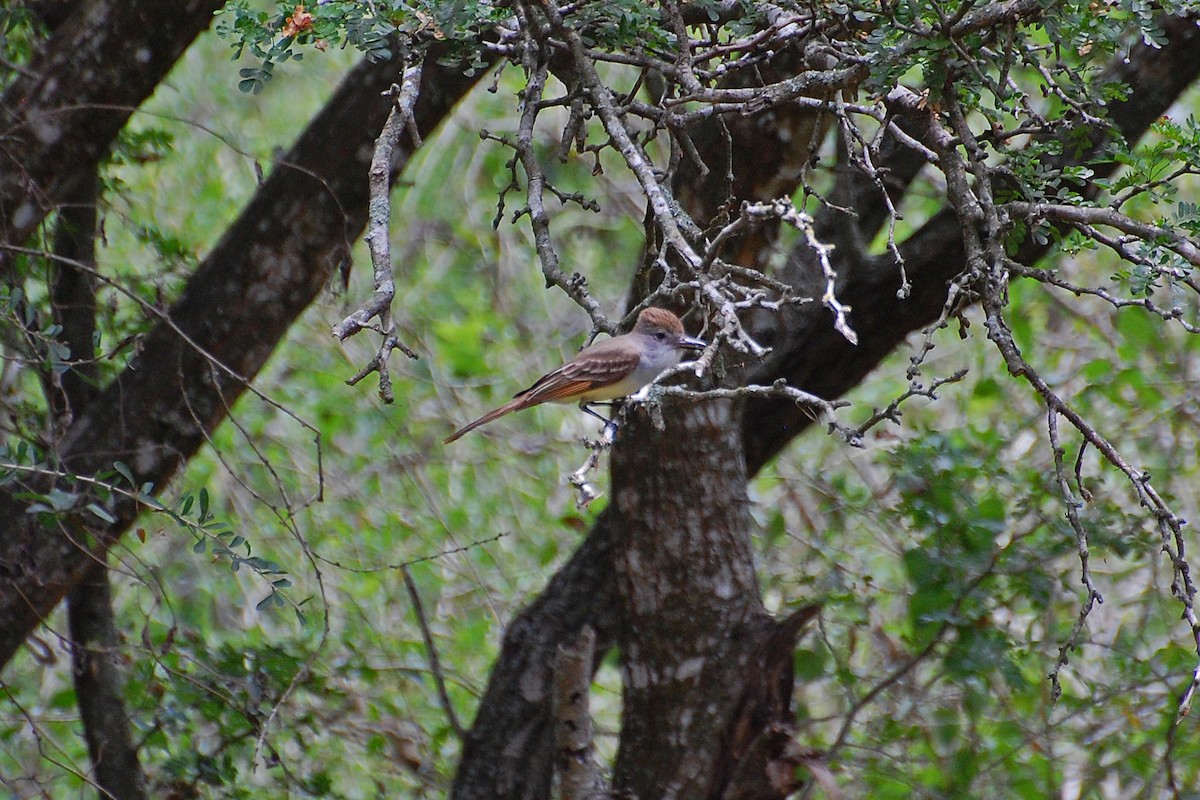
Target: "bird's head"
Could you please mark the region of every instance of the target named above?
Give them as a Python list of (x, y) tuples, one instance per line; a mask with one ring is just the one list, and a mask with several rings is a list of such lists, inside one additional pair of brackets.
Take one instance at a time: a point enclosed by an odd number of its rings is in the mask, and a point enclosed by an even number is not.
[(633, 333), (644, 335), (664, 344), (679, 349), (703, 350), (707, 345), (703, 340), (687, 336), (681, 321), (675, 314), (665, 309), (650, 306), (640, 313), (633, 329)]

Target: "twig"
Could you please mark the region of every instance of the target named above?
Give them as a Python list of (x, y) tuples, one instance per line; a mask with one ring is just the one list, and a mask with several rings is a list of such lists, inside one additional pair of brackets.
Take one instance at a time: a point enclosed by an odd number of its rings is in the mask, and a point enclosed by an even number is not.
[(438, 551), (431, 554), (410, 559), (402, 562), (369, 567), (359, 567), (349, 566), (333, 559), (314, 553), (314, 558), (333, 567), (352, 573), (365, 574), (401, 569), (402, 570), (410, 566), (436, 560), (448, 556), (467, 552), (477, 547), (496, 542), (512, 534), (503, 532), (493, 536), (472, 541), (466, 544)]
[(891, 401), (887, 407), (882, 410), (874, 410), (872, 416), (859, 426), (855, 431), (859, 438), (882, 421), (889, 421), (900, 425), (900, 406), (906, 401), (914, 397), (925, 397), (932, 401), (937, 399), (936, 393), (942, 386), (961, 381), (968, 373), (967, 369), (963, 368), (950, 375), (936, 379), (927, 387), (915, 380), (911, 380), (909, 388), (903, 393)]
[(1169, 322), (1175, 322), (1188, 332), (1193, 334), (1200, 333), (1200, 327), (1189, 322), (1183, 318), (1185, 310), (1182, 306), (1174, 306), (1170, 308), (1164, 308), (1155, 303), (1149, 298), (1122, 298), (1101, 287), (1090, 287), (1071, 283), (1061, 278), (1053, 270), (1041, 269), (1011, 263), (1008, 268), (1012, 274), (1032, 279), (1064, 290), (1076, 295), (1089, 295), (1100, 299), (1116, 308), (1138, 307)]
[(460, 741), (465, 741), (466, 733), (459, 720), (448, 695), (445, 678), (437, 651), (424, 611), (421, 599), (408, 567), (404, 565), (402, 572), (406, 589), (421, 631), (431, 670), (440, 702), (454, 731)]
[[(411, 136), (414, 146), (419, 148), (421, 140), (412, 111), (419, 92), (423, 62), (418, 59), (404, 68), (401, 86), (393, 85), (386, 94), (392, 99), (392, 109), (376, 142), (369, 171), (369, 187), (368, 226), (364, 239), (368, 244), (373, 268), (374, 292), (366, 302), (332, 329), (333, 336), (342, 341), (369, 327), (382, 335), (382, 342), (376, 356), (347, 383), (353, 385), (372, 372), (380, 374), (380, 398), (389, 405), (394, 401), (387, 361), (392, 350), (399, 349), (410, 358), (417, 359), (417, 354), (396, 337), (391, 313), (395, 290), (389, 239), (391, 174), (394, 150), (405, 131)], [(377, 327), (369, 325), (376, 316), (380, 319)]]
[(599, 497), (601, 493), (587, 479), (588, 474), (598, 467), (600, 455), (613, 444), (616, 427), (616, 422), (609, 422), (603, 429), (599, 438), (594, 441), (583, 440), (591, 451), (586, 461), (568, 477), (568, 481), (576, 491), (576, 508), (582, 510)]
[(832, 759), (845, 744), (858, 714), (877, 697), (890, 687), (902, 679), (914, 668), (932, 654), (948, 632), (954, 630), (957, 624), (957, 615), (959, 610), (966, 601), (994, 570), (1002, 551), (998, 547), (993, 552), (987, 565), (964, 586), (962, 592), (951, 605), (937, 629), (930, 634), (929, 641), (919, 650), (885, 676), (861, 697), (853, 702), (832, 745), (826, 751), (826, 757)]
[(1081, 580), (1088, 594), (1083, 603), (1070, 635), (1060, 646), (1056, 662), (1049, 674), (1052, 686), (1052, 698), (1055, 703), (1061, 697), (1060, 670), (1069, 663), (1069, 652), (1077, 647), (1086, 621), (1095, 606), (1105, 601), (1093, 582), (1089, 564), (1088, 538), (1080, 520), (1078, 510), (1082, 503), (1073, 496), (1067, 476), (1063, 457), (1065, 452), (1061, 444), (1057, 424), (1058, 413), (1048, 409), (1047, 427), (1054, 460), (1056, 478), (1065, 507), (1068, 521), (1075, 534), (1081, 569)]
[(834, 327), (843, 337), (853, 345), (859, 344), (857, 334), (850, 325), (847, 318), (850, 308), (839, 301), (835, 293), (837, 277), (830, 260), (830, 254), (835, 246), (822, 243), (816, 235), (811, 217), (800, 215), (801, 223), (798, 227), (804, 234), (810, 248), (816, 253), (826, 281), (826, 287), (821, 299), (822, 304), (831, 310), (835, 317)]
[(1026, 219), (1032, 224), (1044, 219), (1065, 222), (1075, 225), (1102, 225), (1114, 228), (1152, 245), (1160, 246), (1173, 252), (1194, 266), (1200, 266), (1200, 247), (1175, 230), (1137, 221), (1111, 208), (1078, 206), (1052, 203), (1010, 202), (1001, 207), (1011, 214)]

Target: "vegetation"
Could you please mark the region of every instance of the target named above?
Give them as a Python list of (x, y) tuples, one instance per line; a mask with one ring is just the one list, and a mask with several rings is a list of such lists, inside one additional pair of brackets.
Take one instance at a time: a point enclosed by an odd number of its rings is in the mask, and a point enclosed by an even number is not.
[[(0, 10), (0, 404), (0, 786), (15, 797), (589, 797), (1191, 797), (1200, 783), (1193, 702), (1200, 675), (1191, 528), (1198, 509), (1200, 126), (1196, 121), (1200, 12), (1186, 2), (751, 3), (260, 3), (20, 0)], [(644, 304), (673, 307), (712, 348), (626, 409), (610, 449), (591, 418), (561, 406), (513, 414), (444, 448), (445, 435), (528, 384), (594, 336), (620, 332)]]

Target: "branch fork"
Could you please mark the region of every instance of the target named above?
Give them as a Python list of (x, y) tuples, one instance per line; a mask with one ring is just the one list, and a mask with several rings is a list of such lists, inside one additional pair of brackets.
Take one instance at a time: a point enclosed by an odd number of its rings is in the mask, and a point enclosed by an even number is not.
[[(341, 342), (367, 328), (379, 333), (382, 339), (377, 355), (346, 383), (354, 385), (373, 372), (379, 373), (379, 394), (384, 403), (391, 404), (394, 399), (387, 362), (392, 350), (399, 350), (414, 360), (418, 355), (398, 338), (392, 316), (395, 288), (389, 238), (390, 216), (390, 200), (393, 154), (402, 135), (409, 134), (415, 150), (422, 144), (413, 111), (419, 92), (423, 62), (416, 60), (405, 67), (400, 86), (394, 85), (384, 94), (391, 99), (392, 109), (376, 142), (369, 172), (369, 186), (370, 194), (367, 232), (364, 238), (370, 250), (375, 290), (366, 302), (332, 329), (333, 335)], [(377, 318), (378, 326), (370, 322)]]

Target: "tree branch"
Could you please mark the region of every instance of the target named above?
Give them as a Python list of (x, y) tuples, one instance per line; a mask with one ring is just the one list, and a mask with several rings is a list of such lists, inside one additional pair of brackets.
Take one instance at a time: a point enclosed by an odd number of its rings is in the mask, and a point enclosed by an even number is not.
[[(104, 560), (89, 565), (81, 582), (67, 595), (67, 616), (75, 691), (96, 786), (116, 800), (140, 800), (146, 796), (145, 781), (133, 740), (132, 727), (124, 699), (124, 677), (119, 666), (121, 639), (115, 622), (109, 575)], [(70, 350), (71, 367), (51, 389), (48, 405), (55, 410), (53, 424), (56, 436), (89, 406), (96, 394), (97, 369), (93, 356), (96, 315), (96, 279), (83, 265), (94, 266), (99, 176), (95, 175), (69, 195), (59, 215), (55, 233), (51, 305), (55, 321), (62, 326), (62, 341)]]
[[(349, 243), (364, 228), (368, 193), (363, 181), (372, 134), (383, 125), (385, 112), (377, 98), (391, 84), (395, 65), (364, 63), (350, 74), (189, 281), (182, 297), (172, 306), (167, 319), (147, 335), (140, 355), (69, 428), (61, 444), (62, 461), (76, 474), (93, 475), (120, 460), (131, 466), (136, 480), (161, 488), (225, 415), (294, 320), (323, 287), (336, 266), (348, 257)], [(45, 529), (37, 516), (24, 513), (25, 504), (6, 491), (0, 494), (0, 665), (6, 664), (30, 632), (80, 578), (88, 565), (120, 537), (137, 513), (136, 503), (121, 501), (113, 508), (114, 524), (93, 527), (94, 520), (58, 521)], [(461, 66), (426, 68), (415, 113), (419, 128), (426, 137), (477, 79), (464, 76)], [(87, 524), (94, 543), (85, 547), (73, 525)], [(220, 360), (219, 370), (189, 342)], [(394, 167), (402, 169), (408, 150)]]
[[(6, 141), (0, 152), (0, 241), (23, 246), (46, 217), (80, 184), (86, 182), (131, 114), (156, 88), (185, 49), (211, 23), (213, 14), (225, 0), (182, 0), (176, 3), (148, 3), (135, 0), (91, 0), (79, 4), (56, 28), (49, 47), (8, 87), (0, 101), (0, 122)], [(12, 255), (0, 249), (0, 276), (10, 273)]]
[(347, 383), (353, 386), (371, 372), (379, 372), (379, 394), (385, 404), (395, 402), (387, 362), (391, 350), (398, 349), (410, 358), (417, 359), (417, 354), (397, 338), (391, 315), (395, 286), (390, 248), (390, 198), (395, 147), (404, 133), (409, 133), (413, 150), (421, 147), (421, 139), (413, 113), (419, 90), (423, 63), (419, 60), (404, 67), (401, 86), (394, 85), (384, 94), (391, 99), (391, 109), (375, 145), (369, 172), (369, 193), (367, 233), (364, 238), (369, 247), (373, 269), (374, 293), (361, 307), (333, 328), (333, 335), (341, 341), (360, 332), (375, 317), (379, 317), (382, 342), (376, 357)]
[(1179, 232), (1134, 220), (1112, 208), (1079, 206), (1050, 203), (1009, 202), (1002, 205), (1002, 209), (1035, 225), (1042, 220), (1063, 222), (1078, 226), (1102, 225), (1114, 228), (1135, 238), (1151, 244), (1157, 244), (1175, 253), (1194, 266), (1200, 266), (1200, 247)]
[(460, 740), (465, 738), (465, 731), (459, 720), (449, 697), (441, 664), (420, 596), (415, 583), (407, 566), (403, 566), (402, 572), (406, 589), (424, 642), (439, 700), (452, 728)]

